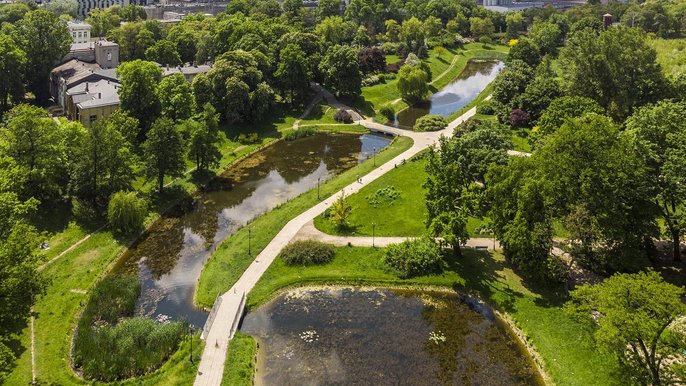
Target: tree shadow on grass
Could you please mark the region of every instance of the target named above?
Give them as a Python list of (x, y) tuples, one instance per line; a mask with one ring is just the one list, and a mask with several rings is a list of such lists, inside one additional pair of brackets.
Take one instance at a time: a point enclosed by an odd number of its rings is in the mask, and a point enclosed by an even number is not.
[(72, 217), (71, 212), (71, 203), (67, 201), (56, 200), (43, 204), (39, 205), (35, 213), (31, 215), (30, 220), (32, 224), (40, 232), (57, 233), (65, 230), (68, 226), (69, 222)]
[(478, 295), (488, 301), (490, 304), (507, 312), (511, 312), (517, 299), (525, 296), (519, 291), (511, 287), (510, 283), (506, 279), (503, 272), (507, 267), (504, 261), (495, 259), (489, 252), (465, 248), (462, 251), (462, 258), (452, 259), (448, 260), (448, 269), (457, 273), (463, 278), (464, 284), (456, 282), (453, 286), (454, 290), (458, 292)]
[(355, 236), (360, 227), (360, 225), (352, 224), (347, 224), (345, 225), (334, 226), (334, 230), (335, 230), (337, 235), (344, 236)]
[(375, 107), (372, 103), (368, 101), (362, 96), (359, 96), (354, 99), (344, 101), (349, 105), (354, 108), (363, 115), (369, 117), (375, 117), (376, 115)]

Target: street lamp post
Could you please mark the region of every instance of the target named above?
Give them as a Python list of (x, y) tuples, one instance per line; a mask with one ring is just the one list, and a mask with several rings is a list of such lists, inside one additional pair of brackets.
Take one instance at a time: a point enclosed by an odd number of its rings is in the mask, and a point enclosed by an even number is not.
[(320, 183), (321, 177), (318, 177), (317, 182), (317, 195), (319, 201), (320, 199)]
[(193, 327), (190, 323), (189, 325), (189, 331), (190, 345), (190, 349), (189, 360), (192, 365), (193, 361), (193, 356), (192, 358), (193, 352), (192, 344), (193, 342)]
[(373, 150), (373, 164), (374, 168), (376, 166), (376, 162), (375, 158), (376, 154), (376, 147), (374, 147)]
[(375, 247), (375, 225), (376, 225), (374, 221), (372, 224), (372, 235), (373, 247)]
[(251, 228), (248, 228), (249, 238), (249, 256), (251, 256)]

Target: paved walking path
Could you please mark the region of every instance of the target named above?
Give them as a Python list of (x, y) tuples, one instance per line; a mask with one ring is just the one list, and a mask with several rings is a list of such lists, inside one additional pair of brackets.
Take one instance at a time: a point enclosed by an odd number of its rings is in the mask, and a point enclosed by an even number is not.
[[(374, 246), (379, 247), (384, 247), (392, 244), (396, 244), (408, 240), (414, 239), (417, 237), (388, 237), (350, 236), (338, 236), (327, 234), (317, 229), (314, 225), (313, 221), (309, 221), (302, 227), (294, 237), (292, 241), (301, 240), (314, 240), (337, 246), (345, 246), (349, 245), (359, 247), (370, 247)], [(494, 250), (495, 249), (500, 249), (500, 244), (496, 239), (490, 238), (470, 238), (465, 246), (469, 248)]]
[[(452, 122), (445, 130), (434, 132), (415, 132), (403, 130), (383, 125), (359, 118), (357, 123), (374, 131), (381, 131), (388, 133), (405, 135), (413, 139), (414, 143), (409, 149), (362, 177), (360, 182), (354, 182), (338, 192), (288, 222), (274, 238), (256, 258), (230, 290), (221, 296), (221, 302), (217, 310), (214, 320), (207, 333), (205, 346), (202, 355), (194, 385), (220, 385), (223, 373), (228, 345), (234, 332), (235, 319), (241, 310), (241, 298), (251, 290), (281, 250), (285, 246), (293, 239), (304, 226), (326, 210), (342, 194), (351, 194), (355, 193), (368, 184), (393, 169), (395, 165), (407, 160), (421, 151), (437, 143), (440, 136), (451, 136), (455, 127), (464, 122), (476, 114), (476, 108), (472, 108)], [(322, 94), (329, 104), (337, 108), (350, 109), (336, 100), (328, 91), (321, 89)]]

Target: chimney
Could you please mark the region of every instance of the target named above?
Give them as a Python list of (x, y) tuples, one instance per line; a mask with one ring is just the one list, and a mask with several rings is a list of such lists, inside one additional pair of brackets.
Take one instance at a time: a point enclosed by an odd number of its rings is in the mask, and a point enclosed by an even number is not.
[(89, 90), (89, 85), (87, 81), (86, 84), (85, 91), (88, 92)]
[(98, 99), (101, 99), (101, 93), (98, 93)]

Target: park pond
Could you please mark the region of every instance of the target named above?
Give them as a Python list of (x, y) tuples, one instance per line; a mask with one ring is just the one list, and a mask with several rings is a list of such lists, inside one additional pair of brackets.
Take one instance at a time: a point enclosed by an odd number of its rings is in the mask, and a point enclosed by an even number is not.
[(437, 92), (432, 95), (428, 101), (416, 104), (397, 113), (393, 125), (400, 128), (407, 129), (412, 129), (416, 120), (420, 117), (429, 114), (433, 114), (448, 117), (452, 114), (468, 104), (478, 96), (498, 74), (504, 66), (503, 62), (497, 61), (482, 61), (470, 60), (457, 78), (449, 84)]
[(207, 259), (221, 242), (256, 217), (317, 186), (322, 182), (343, 171), (353, 167), (387, 146), (391, 142), (388, 137), (369, 134), (317, 134), (292, 141), (280, 141), (242, 160), (213, 180), (209, 188), (179, 205), (156, 222), (118, 261), (115, 272), (133, 272), (139, 275), (142, 289), (136, 308), (136, 315), (152, 317), (161, 320), (185, 320), (197, 328), (202, 328), (208, 313), (193, 306), (193, 296), (197, 280)]
[(473, 299), (459, 296), (453, 292), (437, 292), (404, 290), (345, 288), (306, 288), (289, 291), (246, 315), (240, 330), (257, 338), (260, 343), (258, 357), (256, 385), (333, 385), (352, 384), (385, 385), (450, 385), (457, 384), (490, 385), (544, 385), (531, 358), (505, 323), (498, 319), (487, 306)]

